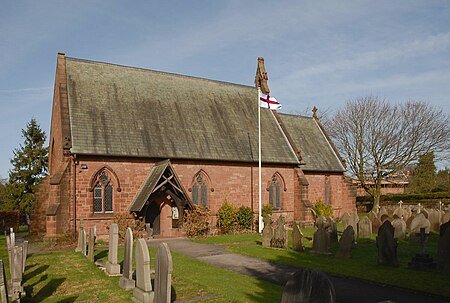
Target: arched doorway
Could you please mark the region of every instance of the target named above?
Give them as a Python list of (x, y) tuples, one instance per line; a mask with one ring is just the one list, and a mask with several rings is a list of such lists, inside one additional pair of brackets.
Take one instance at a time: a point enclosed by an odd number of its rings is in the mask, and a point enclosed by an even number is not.
[(145, 214), (145, 223), (151, 224), (150, 225), (150, 229), (151, 227), (153, 231), (153, 235), (160, 235), (160, 203), (156, 201), (150, 201)]

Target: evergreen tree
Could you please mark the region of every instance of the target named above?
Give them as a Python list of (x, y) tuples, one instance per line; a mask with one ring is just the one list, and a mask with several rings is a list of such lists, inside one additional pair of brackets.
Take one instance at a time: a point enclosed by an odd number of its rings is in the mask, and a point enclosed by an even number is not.
[(415, 193), (427, 193), (431, 192), (435, 189), (436, 185), (436, 167), (434, 161), (434, 153), (430, 152), (420, 157), (411, 183), (410, 184), (410, 189)]
[(41, 128), (33, 117), (30, 122), (26, 124), (26, 129), (22, 129), (22, 137), (25, 139), (23, 145), (13, 151), (14, 156), (10, 161), (13, 167), (9, 172), (9, 180), (5, 187), (5, 199), (4, 208), (12, 210), (20, 210), (22, 214), (30, 215), (34, 205), (36, 187), (39, 183), (41, 179), (47, 175), (48, 153), (48, 148), (43, 146), (47, 137), (45, 133)]
[(450, 192), (450, 169), (448, 168), (444, 168), (446, 169), (439, 170), (436, 176), (436, 186), (435, 191), (437, 192), (441, 192), (445, 191)]

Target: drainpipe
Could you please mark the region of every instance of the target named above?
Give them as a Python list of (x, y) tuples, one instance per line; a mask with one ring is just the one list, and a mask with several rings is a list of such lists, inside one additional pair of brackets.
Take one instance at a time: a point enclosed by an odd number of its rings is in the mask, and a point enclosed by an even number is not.
[(77, 232), (77, 218), (76, 199), (76, 154), (73, 154), (72, 158), (73, 162), (73, 198), (74, 222), (74, 233), (76, 236)]

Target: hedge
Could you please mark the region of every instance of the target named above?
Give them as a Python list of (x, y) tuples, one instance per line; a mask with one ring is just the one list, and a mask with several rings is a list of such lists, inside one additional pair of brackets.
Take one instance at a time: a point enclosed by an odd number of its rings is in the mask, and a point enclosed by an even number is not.
[(4, 232), (8, 230), (12, 227), (17, 232), (19, 228), (20, 222), (20, 212), (18, 211), (0, 211), (0, 230), (4, 235)]

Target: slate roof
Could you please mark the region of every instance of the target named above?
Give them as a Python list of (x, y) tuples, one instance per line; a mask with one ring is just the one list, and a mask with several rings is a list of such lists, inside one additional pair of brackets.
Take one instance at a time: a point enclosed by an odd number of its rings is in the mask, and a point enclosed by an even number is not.
[(294, 142), (295, 145), (300, 149), (302, 159), (306, 164), (301, 166), (304, 171), (328, 171), (343, 172), (345, 170), (330, 144), (316, 122), (314, 118), (287, 114), (280, 114), (282, 121)]
[[(241, 162), (258, 162), (258, 143), (257, 120), (258, 110), (257, 91), (254, 87), (119, 65), (66, 57), (66, 69), (72, 152), (78, 154), (110, 156), (144, 157), (162, 159), (210, 160)], [(304, 170), (345, 172), (339, 159), (319, 127), (313, 118), (284, 114), (280, 114), (281, 119), (294, 144), (301, 152)], [(262, 145), (262, 161), (266, 163), (298, 165), (299, 161), (271, 110), (261, 109)]]
[[(253, 87), (130, 67), (66, 57), (66, 66), (68, 97), (72, 140), (71, 153), (95, 155), (147, 157), (151, 158), (258, 162), (257, 103), (257, 90)], [(298, 160), (284, 136), (271, 111), (262, 109), (262, 162), (269, 163), (298, 164)]]

